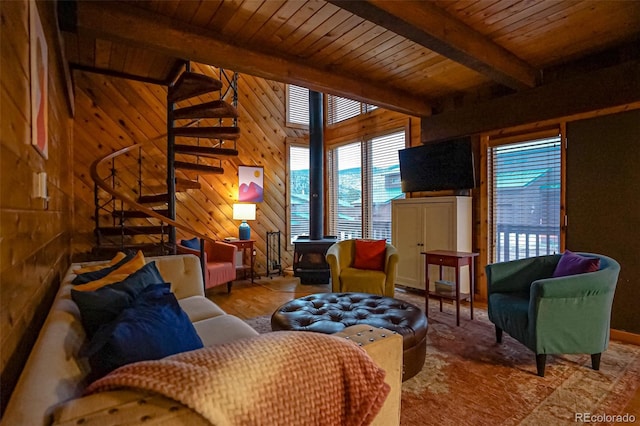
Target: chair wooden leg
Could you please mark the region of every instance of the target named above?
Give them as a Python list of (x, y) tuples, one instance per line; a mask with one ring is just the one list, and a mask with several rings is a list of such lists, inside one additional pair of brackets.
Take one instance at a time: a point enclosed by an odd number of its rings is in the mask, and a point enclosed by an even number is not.
[(596, 353), (598, 354), (591, 354), (592, 368), (597, 371), (600, 367), (601, 353)]
[(227, 284), (227, 288), (229, 294), (231, 291), (232, 285), (232, 281), (230, 281)]
[(502, 338), (503, 330), (497, 326), (495, 326), (495, 330), (496, 338), (497, 343), (502, 343)]
[(538, 376), (543, 377), (544, 377), (546, 360), (546, 354), (536, 354), (536, 358), (537, 372)]

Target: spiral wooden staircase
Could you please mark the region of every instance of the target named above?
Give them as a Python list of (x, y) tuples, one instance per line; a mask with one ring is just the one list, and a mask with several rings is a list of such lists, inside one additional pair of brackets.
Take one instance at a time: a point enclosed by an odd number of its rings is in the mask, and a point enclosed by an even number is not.
[[(104, 256), (118, 250), (142, 250), (146, 255), (176, 253), (176, 228), (203, 239), (211, 238), (176, 220), (177, 193), (200, 189), (199, 175), (224, 173), (221, 158), (238, 155), (236, 143), (241, 133), (237, 125), (237, 74), (220, 70), (220, 78), (191, 72), (188, 67), (168, 89), (167, 100), (167, 133), (157, 138), (122, 149), (94, 162), (91, 167), (91, 174), (95, 184), (95, 230), (96, 244), (93, 255)], [(158, 182), (159, 172), (166, 175), (166, 182)], [(160, 162), (166, 158), (166, 167), (163, 171)], [(161, 146), (166, 137), (166, 150)], [(224, 99), (231, 97), (233, 105)]]

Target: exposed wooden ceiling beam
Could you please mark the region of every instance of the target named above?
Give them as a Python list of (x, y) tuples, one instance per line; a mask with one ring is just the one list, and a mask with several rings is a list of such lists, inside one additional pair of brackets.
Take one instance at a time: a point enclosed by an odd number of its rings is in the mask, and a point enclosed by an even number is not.
[(378, 83), (321, 69), (313, 64), (233, 45), (220, 37), (217, 33), (177, 21), (155, 13), (137, 8), (130, 3), (96, 2), (84, 2), (78, 2), (78, 28), (98, 37), (112, 40), (116, 40), (179, 58), (211, 65), (272, 80), (303, 86), (310, 89), (353, 99), (411, 115), (422, 116), (431, 116), (431, 105), (425, 100)]
[(539, 80), (540, 72), (506, 49), (488, 39), (481, 34), (428, 1), (406, 1), (402, 2), (379, 0), (328, 0), (329, 2), (358, 16), (381, 26), (482, 74), (503, 85), (519, 90), (535, 87)]
[(83, 71), (105, 75), (114, 77), (143, 82), (146, 83), (162, 85), (167, 85), (167, 82), (165, 80), (157, 79), (149, 77), (143, 77), (139, 76), (116, 71), (109, 69), (102, 68), (75, 63), (71, 62), (69, 65), (71, 70)]
[(640, 61), (630, 61), (619, 65), (594, 71), (500, 98), (423, 118), (421, 122), (422, 140), (427, 142), (474, 134), (548, 120), (558, 120), (578, 114), (640, 102)]

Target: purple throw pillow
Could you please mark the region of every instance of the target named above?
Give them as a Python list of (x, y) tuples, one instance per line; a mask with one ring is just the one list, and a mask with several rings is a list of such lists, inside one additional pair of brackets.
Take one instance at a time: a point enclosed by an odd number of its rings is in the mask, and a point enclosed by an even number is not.
[(598, 271), (600, 267), (600, 259), (598, 258), (581, 256), (570, 251), (566, 250), (559, 261), (553, 274), (553, 277), (560, 277)]

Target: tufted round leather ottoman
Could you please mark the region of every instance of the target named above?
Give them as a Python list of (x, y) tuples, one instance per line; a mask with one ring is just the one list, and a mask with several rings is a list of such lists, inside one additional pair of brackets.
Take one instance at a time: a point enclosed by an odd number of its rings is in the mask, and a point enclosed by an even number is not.
[(364, 293), (319, 293), (296, 299), (282, 305), (271, 316), (271, 326), (274, 331), (285, 330), (310, 331), (331, 334), (341, 331), (345, 328), (357, 324), (364, 324), (375, 327), (381, 327), (403, 335), (403, 381), (412, 377), (420, 371), (425, 361), (427, 320), (423, 312), (414, 305), (394, 298)]

